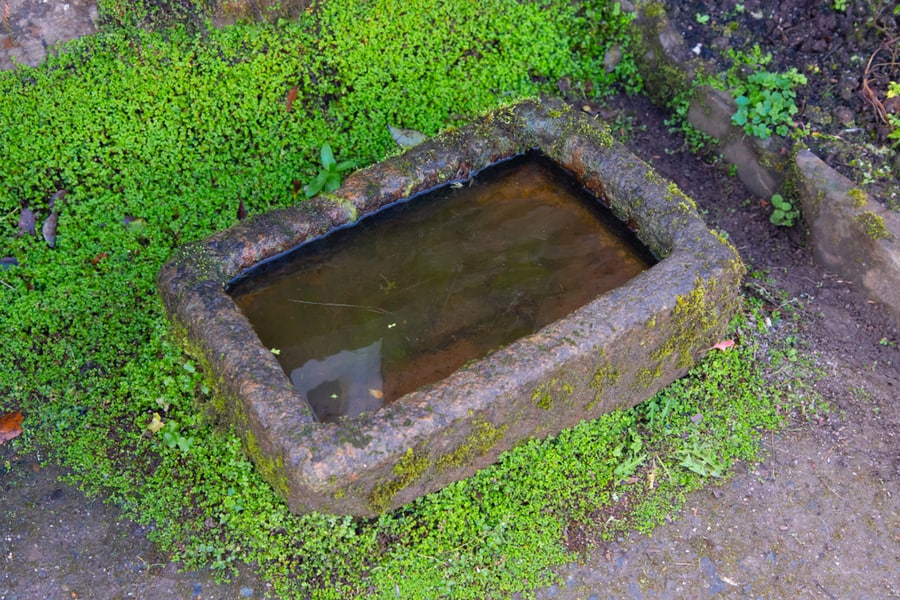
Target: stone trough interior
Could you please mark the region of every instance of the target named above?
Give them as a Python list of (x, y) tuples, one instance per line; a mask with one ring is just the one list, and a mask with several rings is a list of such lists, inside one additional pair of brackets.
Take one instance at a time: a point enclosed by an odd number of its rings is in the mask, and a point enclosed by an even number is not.
[[(736, 308), (743, 267), (732, 246), (705, 227), (691, 200), (613, 140), (603, 124), (553, 99), (526, 101), (488, 115), (468, 127), (446, 132), (402, 154), (351, 175), (336, 192), (243, 222), (208, 239), (180, 249), (159, 274), (158, 284), (167, 309), (187, 348), (206, 366), (222, 404), (259, 469), (294, 511), (371, 516), (396, 507), (475, 472), (524, 439), (554, 434), (581, 421), (641, 402), (685, 372), (722, 334)], [(321, 239), (401, 201), (446, 184), (464, 184), (487, 166), (536, 150), (569, 173), (581, 187), (631, 229), (658, 262), (613, 287), (593, 292), (559, 315), (535, 321), (513, 339), (489, 344), (490, 348), (424, 385), (414, 384), (383, 403), (381, 386), (364, 386), (377, 402), (344, 415), (317, 416), (309, 400), (311, 390), (295, 385), (276, 356), (226, 287), (260, 265), (277, 259), (303, 243)]]
[(600, 294), (620, 286), (656, 262), (652, 255), (612, 213), (550, 160), (533, 152), (491, 166), (473, 175), (468, 184), (446, 185), (388, 208), (255, 268), (230, 285), (228, 290), (267, 348), (275, 348), (277, 359), (293, 383), (311, 405), (320, 422), (360, 416), (450, 375), (456, 369), (567, 315)]

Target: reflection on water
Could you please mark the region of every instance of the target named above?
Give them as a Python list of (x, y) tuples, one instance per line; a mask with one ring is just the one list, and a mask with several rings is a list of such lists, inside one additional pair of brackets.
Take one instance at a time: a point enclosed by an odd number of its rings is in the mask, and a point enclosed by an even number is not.
[(603, 292), (618, 287), (648, 267), (654, 260), (599, 203), (550, 162), (532, 155), (491, 168), (460, 189), (447, 187), (395, 206), (354, 226), (302, 246), (277, 262), (256, 270), (229, 290), (266, 346), (279, 349), (279, 361), (323, 421), (373, 410), (428, 383), (438, 382), (463, 365), (567, 315)]
[(290, 372), (290, 378), (293, 384), (307, 399), (321, 421), (333, 420), (341, 416), (356, 417), (363, 413), (378, 410), (383, 404), (383, 382), (381, 372), (381, 350), (382, 340), (380, 339), (371, 345), (354, 350), (344, 350), (326, 357), (322, 360), (310, 359), (306, 363)]

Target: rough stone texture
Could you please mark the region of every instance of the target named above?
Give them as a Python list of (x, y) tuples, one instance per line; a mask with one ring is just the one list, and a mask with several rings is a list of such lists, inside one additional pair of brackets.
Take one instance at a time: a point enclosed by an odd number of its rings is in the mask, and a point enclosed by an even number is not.
[(683, 37), (667, 18), (661, 5), (656, 1), (639, 0), (632, 9), (637, 13), (633, 23), (635, 32), (639, 37), (639, 51), (635, 53), (635, 59), (644, 80), (644, 89), (648, 96), (660, 105), (666, 104), (678, 93), (684, 90), (693, 79), (695, 74), (695, 67), (685, 46)]
[(798, 152), (796, 159), (803, 214), (809, 228), (815, 254), (818, 261), (841, 276), (862, 286), (871, 297), (889, 307), (900, 318), (900, 215), (867, 198), (863, 191), (808, 150)]
[[(708, 231), (690, 199), (612, 139), (604, 126), (555, 100), (526, 102), (489, 115), (469, 127), (439, 136), (401, 155), (354, 174), (328, 199), (299, 205), (244, 222), (205, 241), (184, 247), (161, 271), (158, 281), (167, 310), (193, 352), (200, 354), (259, 469), (295, 511), (369, 515), (392, 509), (473, 473), (524, 438), (554, 434), (585, 419), (641, 402), (682, 374), (721, 335), (735, 309), (743, 266), (733, 248)], [(563, 166), (636, 229), (639, 237), (662, 260), (627, 284), (597, 298), (574, 313), (463, 368), (441, 382), (410, 393), (372, 415), (321, 425), (224, 289), (224, 284), (252, 265), (411, 194), (467, 177), (492, 163), (536, 147)]]
[[(42, 62), (57, 44), (95, 31), (98, 14), (95, 0), (72, 0), (67, 2), (56, 0), (10, 0), (0, 6), (0, 69), (5, 70), (13, 69), (17, 64), (33, 66)], [(8, 6), (8, 18), (5, 11)]]

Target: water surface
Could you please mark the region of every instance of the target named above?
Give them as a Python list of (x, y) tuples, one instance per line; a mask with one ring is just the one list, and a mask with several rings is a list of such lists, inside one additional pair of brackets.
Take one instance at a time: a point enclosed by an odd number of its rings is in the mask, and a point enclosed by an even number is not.
[(606, 291), (620, 286), (652, 264), (653, 258), (609, 212), (552, 162), (530, 154), (487, 169), (462, 187), (445, 187), (393, 206), (349, 228), (338, 230), (254, 271), (232, 285), (230, 291), (266, 346), (277, 349), (277, 357), (294, 385), (305, 395), (322, 422), (373, 410), (426, 384), (437, 382), (465, 364), (561, 318)]

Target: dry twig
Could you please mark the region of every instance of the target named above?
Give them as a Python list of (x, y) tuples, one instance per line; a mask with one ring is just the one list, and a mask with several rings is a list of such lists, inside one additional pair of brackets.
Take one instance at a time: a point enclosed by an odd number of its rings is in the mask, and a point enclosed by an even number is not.
[[(869, 84), (873, 60), (882, 50), (900, 42), (900, 37), (895, 37), (882, 43), (870, 57), (868, 61), (863, 75), (860, 94), (863, 98), (872, 108), (879, 120), (884, 124), (888, 124), (887, 110), (872, 90)], [(891, 65), (896, 64), (892, 60)]]

